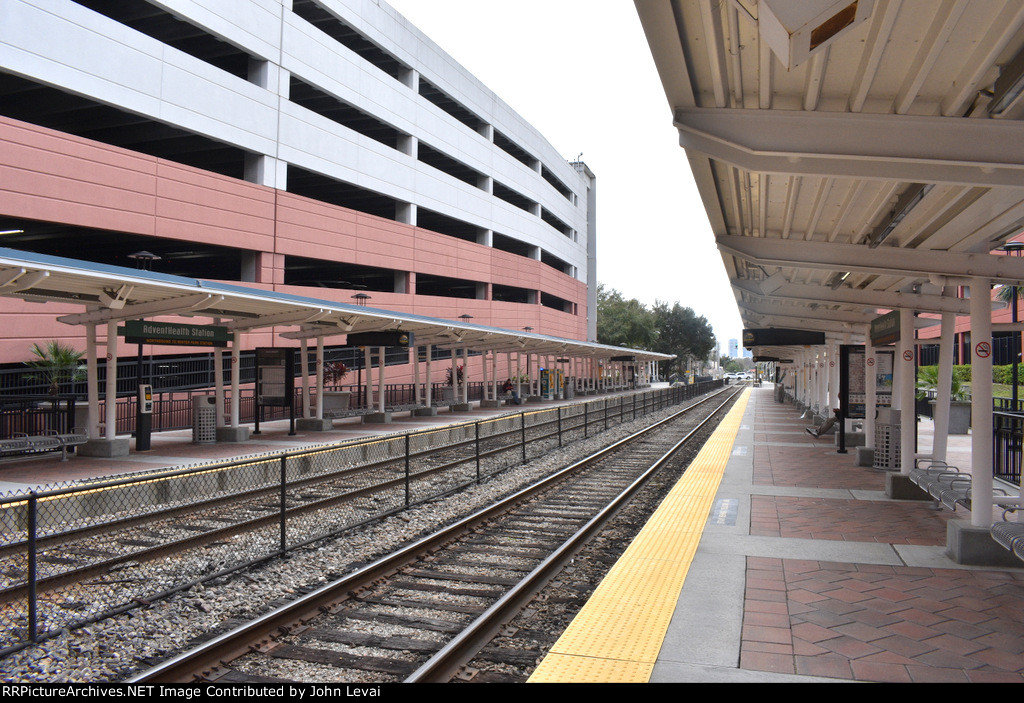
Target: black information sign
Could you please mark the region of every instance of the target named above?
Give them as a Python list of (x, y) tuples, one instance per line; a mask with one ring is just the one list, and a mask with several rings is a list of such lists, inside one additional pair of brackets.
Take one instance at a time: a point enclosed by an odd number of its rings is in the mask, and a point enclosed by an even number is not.
[(349, 333), (347, 336), (346, 346), (365, 347), (408, 347), (414, 343), (413, 337), (413, 333), (409, 332), (395, 331), (381, 331), (379, 332)]
[(260, 405), (266, 406), (289, 407), (292, 401), (294, 389), (294, 378), (293, 374), (295, 349), (289, 348), (256, 348), (257, 374), (257, 398)]
[(861, 345), (840, 345), (840, 384), (839, 393), (840, 406), (843, 418), (862, 419), (866, 417), (865, 347)]
[(752, 329), (743, 329), (743, 347), (748, 348), (756, 346), (800, 346), (821, 345), (825, 344), (825, 333), (805, 330), (774, 328)]

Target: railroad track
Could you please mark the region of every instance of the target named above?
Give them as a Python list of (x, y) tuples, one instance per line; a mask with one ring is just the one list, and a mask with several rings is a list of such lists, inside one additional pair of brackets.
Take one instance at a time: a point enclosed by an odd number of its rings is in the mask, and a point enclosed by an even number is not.
[[(447, 681), (496, 634), (593, 534), (691, 437), (733, 398), (723, 401), (721, 395), (711, 397), (622, 440), (453, 525), (135, 677), (132, 682), (211, 680), (225, 682), (301, 681)], [(697, 408), (705, 408), (704, 419), (693, 421)]]

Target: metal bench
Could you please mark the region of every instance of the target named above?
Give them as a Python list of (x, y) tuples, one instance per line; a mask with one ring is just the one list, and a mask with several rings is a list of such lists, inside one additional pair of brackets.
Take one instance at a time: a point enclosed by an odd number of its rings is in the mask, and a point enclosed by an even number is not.
[[(936, 510), (943, 505), (954, 512), (959, 505), (969, 510), (971, 506), (972, 490), (972, 475), (942, 461), (928, 459), (918, 461), (909, 474), (909, 480), (930, 495), (935, 502)], [(1008, 494), (1002, 488), (993, 488), (993, 500), (999, 505), (999, 498), (1009, 498)]]
[(1017, 511), (1021, 507), (1013, 506), (1004, 510), (1002, 521), (994, 522), (990, 529), (990, 533), (994, 541), (1013, 553), (1019, 559), (1024, 561), (1024, 522), (1011, 522), (1007, 520), (1008, 514)]
[(0, 457), (16, 456), (60, 450), (62, 455), (62, 461), (67, 461), (68, 447), (75, 447), (86, 443), (88, 439), (87, 433), (79, 428), (75, 428), (70, 432), (62, 433), (48, 429), (44, 435), (28, 435), (24, 433), (16, 433), (10, 438), (0, 440)]
[(329, 419), (334, 419), (359, 416), (369, 414), (376, 411), (374, 409), (362, 408), (350, 408), (342, 410), (323, 410), (322, 418)]

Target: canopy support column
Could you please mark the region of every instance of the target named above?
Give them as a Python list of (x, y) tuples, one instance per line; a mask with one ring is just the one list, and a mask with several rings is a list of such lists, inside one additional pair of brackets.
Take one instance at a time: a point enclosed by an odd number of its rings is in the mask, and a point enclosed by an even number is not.
[(333, 419), (324, 417), (324, 337), (316, 337), (315, 362), (315, 375), (314, 379), (316, 396), (315, 405), (310, 402), (308, 378), (308, 350), (306, 340), (301, 340), (301, 351), (303, 380), (304, 416), (296, 420), (296, 428), (300, 431), (330, 431), (333, 427)]
[(100, 423), (96, 324), (86, 324), (87, 342), (87, 367), (89, 416), (88, 423), (89, 441), (77, 449), (82, 456), (111, 457), (128, 456), (130, 451), (130, 440), (127, 436), (116, 438), (116, 391), (117, 369), (117, 322), (108, 322), (106, 346), (107, 358), (104, 410), (103, 433), (100, 433)]

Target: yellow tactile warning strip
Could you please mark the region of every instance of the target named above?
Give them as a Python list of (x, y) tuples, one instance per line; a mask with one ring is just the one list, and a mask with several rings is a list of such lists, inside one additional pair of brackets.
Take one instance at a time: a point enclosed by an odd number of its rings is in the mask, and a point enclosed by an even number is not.
[(528, 681), (544, 683), (641, 683), (649, 680), (689, 567), (696, 551), (719, 484), (730, 456), (749, 397), (749, 388), (734, 406), (681, 478), (532, 675)]

